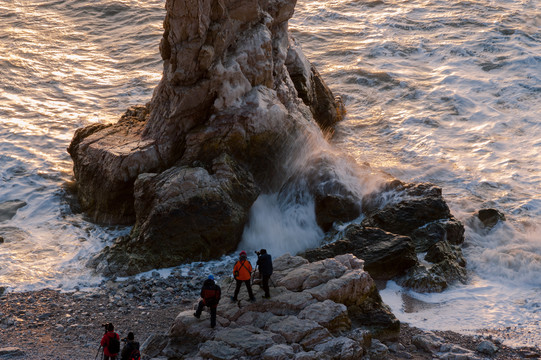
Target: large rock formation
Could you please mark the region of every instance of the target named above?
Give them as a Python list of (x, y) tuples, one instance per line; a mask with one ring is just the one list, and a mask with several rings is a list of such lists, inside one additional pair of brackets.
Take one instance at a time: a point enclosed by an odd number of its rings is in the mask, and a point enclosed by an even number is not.
[[(286, 255), (275, 259), (275, 271), (273, 275), (276, 287), (271, 288), (271, 299), (260, 300), (252, 303), (241, 297), (239, 301), (233, 303), (223, 298), (217, 309), (217, 327), (211, 330), (208, 313), (203, 313), (201, 319), (194, 318), (193, 311), (180, 312), (167, 335), (167, 342), (162, 341), (159, 346), (150, 342), (142, 347), (142, 352), (150, 357), (157, 358), (164, 356), (168, 358), (259, 359), (360, 359), (370, 345), (372, 337), (383, 339), (396, 339), (401, 325), (378, 295), (374, 281), (363, 269), (363, 261), (347, 253), (336, 258), (310, 263), (303, 258)], [(222, 282), (222, 288), (228, 286), (227, 282)]]
[(77, 131), (68, 150), (73, 159), (78, 197), (83, 210), (98, 222), (110, 224), (135, 224), (131, 236), (122, 238), (92, 261), (106, 273), (129, 274), (158, 267), (170, 266), (192, 259), (208, 259), (233, 250), (238, 243), (251, 206), (261, 191), (278, 190), (291, 175), (287, 159), (298, 151), (310, 136), (330, 127), (341, 118), (344, 110), (288, 34), (288, 20), (294, 12), (296, 0), (168, 0), (160, 51), (164, 62), (163, 76), (149, 104), (128, 110), (118, 123), (110, 125), (93, 125)]
[(168, 267), (194, 260), (208, 260), (237, 249), (253, 203), (262, 192), (273, 192), (292, 204), (314, 206), (316, 223), (328, 233), (336, 223), (352, 223), (331, 243), (320, 249), (307, 251), (305, 255), (311, 262), (346, 253), (352, 253), (366, 260), (366, 268), (375, 279), (395, 278), (402, 284), (417, 290), (440, 291), (453, 281), (466, 279), (465, 263), (459, 247), (464, 238), (464, 228), (451, 214), (440, 189), (430, 184), (405, 184), (398, 180), (391, 181), (374, 192), (360, 183), (361, 169), (353, 161), (329, 148), (321, 131), (330, 131), (343, 114), (343, 106), (333, 95), (288, 32), (288, 20), (293, 14), (295, 0), (167, 0), (165, 30), (160, 49), (164, 64), (163, 76), (149, 104), (129, 109), (116, 124), (93, 125), (77, 131), (68, 150), (73, 159), (77, 193), (82, 208), (97, 222), (134, 224), (131, 234), (118, 239), (88, 262), (104, 274), (128, 275), (155, 268)]

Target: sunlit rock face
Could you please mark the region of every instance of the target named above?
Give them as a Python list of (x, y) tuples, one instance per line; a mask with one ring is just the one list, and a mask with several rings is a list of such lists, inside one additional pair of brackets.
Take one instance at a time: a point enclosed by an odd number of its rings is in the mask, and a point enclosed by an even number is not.
[(343, 106), (334, 97), (288, 33), (288, 19), (292, 16), (296, 0), (167, 0), (164, 33), (159, 50), (164, 61), (163, 76), (148, 106), (130, 109), (117, 124), (109, 125), (95, 125), (77, 131), (68, 150), (73, 159), (79, 199), (82, 207), (94, 220), (104, 223), (136, 223), (130, 237), (121, 239), (94, 260), (107, 272), (126, 274), (158, 267), (170, 266), (192, 259), (207, 259), (235, 249), (238, 242), (250, 207), (262, 190), (272, 190), (281, 185), (287, 173), (284, 159), (297, 151), (307, 133), (329, 128), (343, 116)]
[[(271, 289), (271, 298), (252, 302), (242, 296), (235, 302), (222, 298), (217, 309), (217, 326), (213, 329), (209, 327), (209, 313), (203, 312), (200, 319), (193, 317), (193, 310), (179, 313), (160, 347), (142, 347), (142, 353), (170, 358), (269, 359), (361, 359), (373, 336), (382, 339), (394, 340), (399, 336), (400, 323), (382, 301), (377, 292), (375, 282), (363, 268), (363, 261), (350, 254), (311, 263), (304, 259), (286, 254), (276, 259), (273, 277), (277, 285)], [(226, 282), (233, 280), (228, 278), (220, 283), (223, 292), (230, 285)]]

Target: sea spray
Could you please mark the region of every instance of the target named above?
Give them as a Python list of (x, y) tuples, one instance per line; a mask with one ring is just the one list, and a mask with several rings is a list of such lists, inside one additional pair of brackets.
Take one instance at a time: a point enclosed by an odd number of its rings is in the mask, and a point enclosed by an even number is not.
[[(319, 130), (307, 126), (305, 134), (288, 153), (285, 167), (288, 171), (283, 184), (279, 191), (260, 195), (250, 210), (249, 221), (244, 230), (239, 249), (257, 250), (264, 247), (275, 256), (287, 253), (294, 254), (320, 245), (325, 235), (316, 219), (314, 193), (346, 195), (355, 200), (359, 209), (362, 209), (362, 200), (365, 195), (373, 193), (381, 188), (386, 180), (381, 173), (373, 172), (369, 166), (360, 166), (350, 157), (333, 147)], [(381, 207), (389, 202), (389, 198), (381, 197)], [(355, 221), (360, 222), (364, 216), (361, 211)]]

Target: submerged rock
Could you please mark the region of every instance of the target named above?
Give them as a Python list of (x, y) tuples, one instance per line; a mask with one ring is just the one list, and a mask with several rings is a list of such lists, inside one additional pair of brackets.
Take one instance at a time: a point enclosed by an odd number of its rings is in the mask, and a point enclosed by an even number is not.
[(295, 0), (228, 2), (217, 0), (168, 0), (166, 4), (165, 30), (160, 49), (164, 64), (163, 76), (149, 104), (128, 110), (117, 124), (109, 125), (94, 125), (77, 131), (68, 150), (73, 160), (78, 197), (82, 207), (95, 221), (109, 224), (136, 223), (129, 238), (118, 241), (92, 262), (121, 275), (196, 259), (210, 259), (233, 249), (240, 240), (241, 230), (247, 218), (248, 211), (260, 191), (278, 190), (291, 175), (287, 159), (297, 153), (311, 134), (327, 129), (342, 117), (344, 110), (340, 100), (336, 99), (288, 33), (287, 22), (294, 12)]
[(489, 229), (493, 228), (498, 222), (502, 222), (506, 220), (505, 215), (501, 212), (499, 210), (493, 209), (482, 209), (478, 211), (477, 216), (480, 221), (481, 222), (483, 227)]
[(12, 219), (16, 214), (18, 210), (19, 209), (27, 205), (27, 203), (23, 201), (17, 200), (11, 200), (0, 203), (0, 222), (3, 222)]

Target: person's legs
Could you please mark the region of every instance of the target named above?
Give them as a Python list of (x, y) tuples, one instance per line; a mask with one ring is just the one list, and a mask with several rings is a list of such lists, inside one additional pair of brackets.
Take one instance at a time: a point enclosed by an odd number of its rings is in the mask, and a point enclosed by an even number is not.
[(241, 280), (236, 280), (236, 285), (233, 298), (232, 299), (233, 301), (237, 301), (237, 297), (240, 290), (240, 289), (242, 282)]
[(198, 305), (196, 312), (194, 314), (195, 317), (198, 318), (199, 318), (203, 310), (204, 305), (204, 301), (202, 300), (201, 300)]
[(269, 283), (270, 275), (263, 275), (262, 278), (262, 287), (265, 293), (264, 297), (266, 298), (270, 298), (270, 294)]
[(214, 328), (216, 325), (216, 319), (217, 307), (210, 307), (210, 312), (211, 316), (210, 318), (211, 324), (211, 328)]
[(243, 282), (245, 282), (249, 296), (250, 300), (254, 301), (255, 299), (254, 295), (253, 294), (250, 282), (250, 280), (246, 280)]

